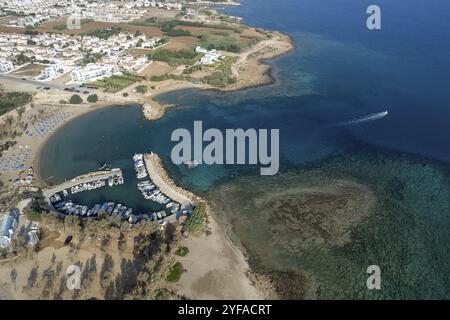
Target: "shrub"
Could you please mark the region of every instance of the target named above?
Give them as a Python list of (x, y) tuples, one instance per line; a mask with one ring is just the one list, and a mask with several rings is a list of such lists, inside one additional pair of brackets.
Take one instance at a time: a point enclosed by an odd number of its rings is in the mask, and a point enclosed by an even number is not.
[(184, 257), (189, 253), (189, 249), (186, 247), (183, 246), (179, 248), (175, 253), (180, 256), (183, 257)]
[(0, 115), (1, 115), (10, 111), (16, 108), (19, 108), (31, 102), (32, 102), (32, 96), (30, 93), (24, 92), (4, 92), (0, 87)]
[(191, 36), (191, 33), (188, 31), (186, 30), (172, 29), (165, 33), (165, 35), (173, 37)]
[(127, 97), (130, 95), (126, 92), (125, 91), (122, 95), (124, 96), (122, 97)]
[(176, 262), (170, 269), (168, 274), (166, 278), (168, 282), (177, 282), (180, 278), (183, 272), (183, 267), (181, 263), (180, 262)]
[(76, 94), (74, 95), (70, 98), (70, 104), (80, 104), (84, 101), (83, 100), (79, 95)]
[(143, 94), (145, 94), (147, 91), (147, 86), (141, 85), (140, 85), (135, 88), (136, 92)]
[(24, 210), (27, 216), (28, 220), (36, 222), (40, 222), (42, 219), (42, 217), (40, 213), (35, 210), (31, 208), (25, 208)]
[(87, 99), (88, 102), (92, 103), (96, 103), (98, 101), (98, 97), (97, 94), (91, 94), (93, 95), (89, 95)]
[(202, 232), (206, 222), (206, 205), (203, 201), (195, 208), (192, 214), (187, 222), (184, 227), (185, 230), (191, 233), (195, 234), (199, 234)]

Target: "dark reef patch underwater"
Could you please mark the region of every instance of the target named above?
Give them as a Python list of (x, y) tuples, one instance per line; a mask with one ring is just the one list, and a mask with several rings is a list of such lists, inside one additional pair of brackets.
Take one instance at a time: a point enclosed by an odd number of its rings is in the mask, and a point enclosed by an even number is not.
[[(444, 167), (412, 159), (407, 155), (360, 153), (351, 155), (339, 155), (326, 160), (312, 168), (285, 171), (275, 178), (253, 176), (241, 177), (216, 186), (207, 195), (219, 217), (228, 225), (231, 234), (246, 250), (253, 270), (269, 276), (279, 296), (286, 299), (320, 298), (331, 299), (437, 299), (450, 297), (450, 215), (450, 199), (449, 176)], [(369, 265), (378, 265), (381, 270), (381, 290), (368, 290), (366, 286), (367, 275), (366, 270)]]

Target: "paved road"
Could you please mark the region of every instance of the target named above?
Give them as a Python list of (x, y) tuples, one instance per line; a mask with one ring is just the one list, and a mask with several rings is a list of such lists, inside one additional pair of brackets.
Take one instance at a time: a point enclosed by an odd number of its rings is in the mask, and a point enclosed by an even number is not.
[(63, 85), (59, 85), (46, 82), (42, 82), (34, 80), (25, 80), (21, 78), (9, 75), (4, 74), (0, 74), (0, 80), (15, 82), (19, 84), (23, 84), (32, 86), (37, 87), (49, 87), (50, 89), (59, 90), (64, 90), (64, 88), (69, 87), (73, 87), (78, 90), (82, 92), (87, 91), (86, 88), (83, 88), (79, 86), (69, 85), (67, 86)]

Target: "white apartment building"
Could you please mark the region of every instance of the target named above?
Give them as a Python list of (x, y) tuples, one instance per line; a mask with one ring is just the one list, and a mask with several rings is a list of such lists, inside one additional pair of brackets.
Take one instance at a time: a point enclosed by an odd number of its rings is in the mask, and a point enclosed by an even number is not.
[(72, 71), (71, 76), (73, 84), (74, 83), (80, 84), (85, 83), (93, 82), (94, 81), (99, 80), (110, 77), (114, 75), (120, 75), (121, 73), (116, 65), (108, 65), (90, 64), (85, 67), (78, 68)]
[(67, 66), (61, 63), (57, 63), (57, 64), (50, 65), (50, 66), (44, 69), (41, 73), (35, 80), (46, 81), (51, 81), (67, 72), (68, 70)]
[(4, 73), (9, 72), (15, 69), (13, 63), (5, 59), (0, 59), (0, 73)]

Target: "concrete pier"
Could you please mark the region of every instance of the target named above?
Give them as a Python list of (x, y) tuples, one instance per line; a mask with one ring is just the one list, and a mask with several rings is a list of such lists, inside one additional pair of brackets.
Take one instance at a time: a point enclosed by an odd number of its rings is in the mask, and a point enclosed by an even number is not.
[(154, 153), (144, 154), (144, 162), (149, 176), (152, 181), (164, 194), (180, 204), (182, 209), (187, 208), (191, 208), (195, 202), (195, 197), (192, 193), (188, 191), (183, 189), (175, 184), (168, 176), (164, 168), (163, 167), (162, 162), (158, 155)]
[(43, 194), (48, 201), (50, 197), (56, 193), (61, 192), (65, 189), (71, 190), (69, 189), (80, 184), (89, 183), (99, 180), (106, 180), (112, 177), (117, 177), (122, 176), (122, 171), (119, 169), (113, 169), (109, 171), (102, 171), (94, 172), (79, 176), (70, 180), (53, 187), (47, 188), (43, 190)]

